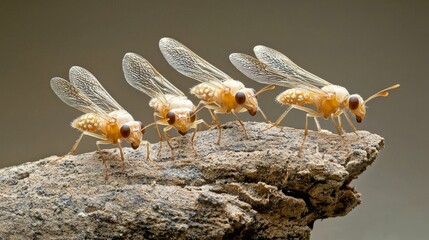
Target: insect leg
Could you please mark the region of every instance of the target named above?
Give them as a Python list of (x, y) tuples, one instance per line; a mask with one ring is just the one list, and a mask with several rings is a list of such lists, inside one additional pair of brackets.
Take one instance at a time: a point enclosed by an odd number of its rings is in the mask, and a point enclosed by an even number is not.
[(335, 122), (334, 117), (335, 116), (331, 115), (331, 118), (330, 118), (335, 127), (336, 130), (339, 136), (340, 136), (343, 143), (347, 149), (348, 155), (350, 152), (350, 150), (343, 136), (341, 135), (339, 127)]
[(172, 146), (170, 142), (171, 137), (168, 133), (169, 130), (173, 128), (173, 126), (168, 126), (164, 128), (163, 131), (166, 138), (167, 143), (169, 146), (171, 150), (172, 158), (173, 160), (174, 158), (174, 151)]
[(308, 113), (307, 112), (305, 120), (305, 124), (304, 137), (298, 153), (298, 156), (301, 156), (302, 150), (304, 146), (305, 141), (308, 134), (308, 118), (311, 117), (313, 117)]
[(221, 130), (222, 128), (218, 118), (214, 112), (213, 113), (211, 109), (215, 109), (217, 107), (215, 106), (206, 106), (206, 107), (211, 115), (213, 120), (216, 124), (218, 129), (218, 138), (217, 145), (220, 145), (221, 137)]
[(295, 105), (290, 105), (286, 111), (277, 119), (275, 123), (274, 123), (268, 128), (261, 131), (259, 132), (264, 132), (279, 125), (280, 123), (286, 116), (290, 111), (290, 110), (294, 108)]
[(271, 122), (264, 113), (261, 108), (258, 107), (258, 111), (260, 112), (264, 119), (266, 123), (271, 123)]
[(146, 145), (147, 155), (146, 160), (147, 160), (153, 163), (158, 167), (159, 166), (158, 163), (153, 160), (150, 156), (150, 142), (145, 140), (143, 140), (142, 139), (141, 144), (145, 144)]
[(154, 120), (157, 131), (158, 136), (159, 140), (159, 150), (157, 156), (160, 157), (162, 148), (162, 137), (159, 127), (157, 123), (157, 118), (156, 120), (157, 115), (158, 114), (154, 113)]
[(103, 140), (107, 140), (107, 138), (106, 138), (102, 135), (90, 132), (84, 131), (76, 141), (71, 150), (66, 154), (61, 157), (58, 158), (53, 161), (52, 163), (54, 163), (65, 158), (67, 156), (71, 155), (76, 151), (78, 146), (84, 135), (92, 136), (93, 137)]
[(101, 151), (101, 149), (99, 145), (104, 144), (111, 144), (111, 142), (104, 140), (98, 140), (100, 141), (96, 141), (96, 145), (99, 153), (103, 161), (103, 162), (105, 169), (105, 180), (109, 179), (108, 178), (108, 175), (107, 162), (103, 155)]
[[(299, 105), (293, 105), (294, 108), (298, 109), (307, 113), (306, 116), (305, 125), (304, 138), (299, 151), (298, 154), (298, 156), (300, 156), (302, 152), (303, 147), (307, 136), (308, 134), (308, 117), (312, 117), (315, 119), (322, 116), (320, 113), (315, 111), (315, 110)], [(316, 120), (317, 121), (316, 124), (319, 122)]]
[(318, 119), (318, 117), (314, 117), (314, 120), (316, 124), (318, 131), (319, 132), (321, 132), (322, 128), (321, 129), (320, 123)]
[(243, 122), (242, 121), (237, 114), (233, 111), (232, 110), (232, 114), (235, 116), (239, 123), (242, 127), (244, 131), (245, 137), (248, 138), (247, 132)]
[(355, 134), (359, 137), (359, 134), (357, 132), (357, 128), (355, 127), (348, 114), (345, 110), (344, 113), (344, 114), (347, 121), (350, 126)]
[(343, 136), (345, 133), (346, 133), (343, 127), (343, 123), (341, 117), (341, 115), (339, 115), (338, 114), (337, 119), (339, 126), (340, 129)]
[(123, 150), (121, 144), (120, 140), (119, 142), (118, 140), (118, 147), (120, 151), (121, 159), (121, 170), (123, 174), (125, 170), (125, 162)]

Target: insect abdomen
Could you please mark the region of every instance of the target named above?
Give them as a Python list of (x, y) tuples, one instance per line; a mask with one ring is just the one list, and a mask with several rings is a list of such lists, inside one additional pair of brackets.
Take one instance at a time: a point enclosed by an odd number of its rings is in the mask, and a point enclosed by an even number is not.
[(308, 104), (312, 103), (311, 96), (311, 94), (307, 92), (301, 91), (303, 90), (293, 89), (288, 89), (277, 96), (276, 100), (281, 103), (285, 105), (290, 105), (294, 104), (299, 105), (304, 104)]
[(201, 83), (191, 88), (190, 92), (196, 96), (200, 99), (209, 102), (216, 101), (216, 100), (219, 96), (218, 89), (216, 89), (208, 84), (204, 83)]
[(81, 116), (82, 117), (77, 118), (73, 121), (71, 125), (75, 128), (83, 131), (94, 132), (95, 132), (103, 128), (105, 124), (103, 119), (102, 121), (98, 116), (97, 116), (93, 114), (89, 113)]

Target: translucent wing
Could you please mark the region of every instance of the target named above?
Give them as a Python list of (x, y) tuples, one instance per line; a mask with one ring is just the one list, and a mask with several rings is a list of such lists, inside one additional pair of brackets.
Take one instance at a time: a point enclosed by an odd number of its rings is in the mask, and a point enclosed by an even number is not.
[(173, 39), (169, 38), (162, 38), (159, 43), (160, 50), (165, 58), (169, 64), (179, 72), (184, 75), (191, 78), (201, 82), (208, 82), (218, 87), (222, 87), (222, 81), (224, 81), (232, 78), (203, 59), (197, 55), (185, 46), (179, 42)]
[(106, 112), (109, 113), (114, 111), (123, 109), (110, 95), (99, 82), (94, 75), (87, 70), (81, 67), (77, 66), (73, 66), (69, 72), (69, 76), (71, 84), (73, 85), (89, 98), (93, 102)]
[(167, 80), (145, 59), (139, 55), (134, 53), (128, 53), (124, 56), (122, 64), (124, 73), (126, 80), (130, 85), (146, 94), (152, 98), (156, 98), (166, 102), (164, 95), (167, 94), (171, 94), (177, 96), (184, 96), (184, 93), (177, 88)]
[(108, 118), (108, 114), (94, 103), (67, 80), (57, 77), (51, 79), (51, 87), (56, 94), (64, 103), (85, 113), (93, 113), (98, 114), (103, 117)]
[(329, 82), (303, 69), (297, 65), (286, 56), (280, 52), (270, 48), (260, 45), (254, 48), (255, 54), (260, 61), (268, 65), (278, 71), (286, 75), (292, 76), (310, 84), (321, 87), (323, 86), (332, 85)]
[(240, 71), (249, 78), (261, 83), (268, 84), (272, 84), (281, 86), (289, 88), (295, 88), (313, 92), (319, 94), (323, 94), (322, 90), (306, 82), (304, 82), (300, 79), (293, 76), (281, 73), (262, 62), (255, 58), (245, 54), (237, 53), (232, 53), (229, 58), (233, 65)]

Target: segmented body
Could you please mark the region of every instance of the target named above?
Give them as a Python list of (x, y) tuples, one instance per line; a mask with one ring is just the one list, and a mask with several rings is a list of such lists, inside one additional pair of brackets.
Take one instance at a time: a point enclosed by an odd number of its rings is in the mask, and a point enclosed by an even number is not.
[(322, 114), (324, 118), (328, 118), (331, 114), (336, 113), (341, 106), (346, 106), (349, 95), (348, 91), (343, 87), (335, 85), (329, 85), (320, 89), (326, 93), (325, 95), (316, 94), (312, 92), (293, 88), (285, 91), (280, 94), (275, 99), (282, 104), (287, 105), (302, 105), (309, 104), (314, 105), (317, 109)]
[(247, 111), (235, 101), (235, 94), (240, 90), (245, 88), (244, 84), (238, 81), (230, 79), (222, 82), (223, 84), (223, 88), (219, 88), (207, 83), (201, 83), (193, 87), (190, 92), (200, 99), (207, 102), (214, 102), (224, 110), (224, 112), (216, 111), (218, 113), (229, 113), (233, 110), (237, 112)]
[(96, 114), (91, 113), (85, 114), (77, 118), (73, 121), (71, 125), (75, 128), (81, 131), (84, 131), (96, 133), (100, 133), (103, 135), (115, 145), (122, 137), (119, 130), (121, 126), (128, 122), (134, 121), (133, 117), (125, 110), (117, 110), (109, 114), (110, 119), (106, 119), (101, 117)]

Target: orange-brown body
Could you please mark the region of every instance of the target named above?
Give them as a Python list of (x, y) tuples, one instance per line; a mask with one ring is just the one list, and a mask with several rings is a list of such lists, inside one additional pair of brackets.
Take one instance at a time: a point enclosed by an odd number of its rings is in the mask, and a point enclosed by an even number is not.
[[(138, 129), (137, 123), (133, 123), (134, 119), (129, 113), (124, 110), (119, 110), (111, 113), (109, 115), (111, 118), (107, 120), (107, 119), (101, 117), (96, 114), (92, 113), (85, 114), (77, 118), (73, 121), (71, 125), (75, 128), (81, 131), (91, 132), (100, 134), (106, 137), (107, 140), (113, 144), (117, 144), (122, 137), (120, 131), (121, 126), (127, 123), (133, 128), (133, 132), (137, 129), (138, 132), (141, 132)], [(133, 138), (133, 143), (139, 146), (141, 137), (140, 133), (132, 133), (131, 138), (133, 134), (139, 135)]]
[(309, 91), (301, 90), (293, 88), (285, 91), (280, 94), (275, 99), (282, 104), (287, 105), (303, 105), (307, 104), (314, 105), (316, 108), (322, 115), (325, 119), (329, 117), (333, 114), (337, 112), (341, 106), (346, 106), (349, 95), (348, 91), (344, 88), (340, 86), (334, 85), (330, 85), (322, 88), (322, 90), (327, 94), (323, 95), (317, 94)]
[(185, 96), (177, 96), (166, 94), (164, 96), (168, 104), (165, 104), (157, 98), (153, 98), (149, 103), (150, 107), (154, 108), (156, 115), (161, 118), (164, 119), (164, 123), (168, 125), (169, 118), (167, 116), (169, 112), (173, 112), (175, 115), (175, 120), (173, 126), (182, 134), (186, 134), (190, 128), (194, 128), (196, 127), (193, 121), (195, 121), (195, 115), (191, 114), (196, 110), (196, 108), (193, 103)]
[[(248, 110), (255, 112), (257, 111), (257, 102), (254, 96), (255, 93), (249, 88), (245, 88), (244, 84), (238, 81), (234, 80), (227, 80), (223, 82), (223, 89), (215, 87), (210, 84), (206, 83), (201, 83), (191, 88), (191, 93), (200, 99), (206, 102), (210, 103), (214, 103), (220, 108), (214, 111), (219, 113), (244, 112)], [(239, 90), (246, 94), (246, 99), (248, 102), (248, 109), (246, 109), (246, 105), (238, 104), (235, 98), (236, 94)]]

